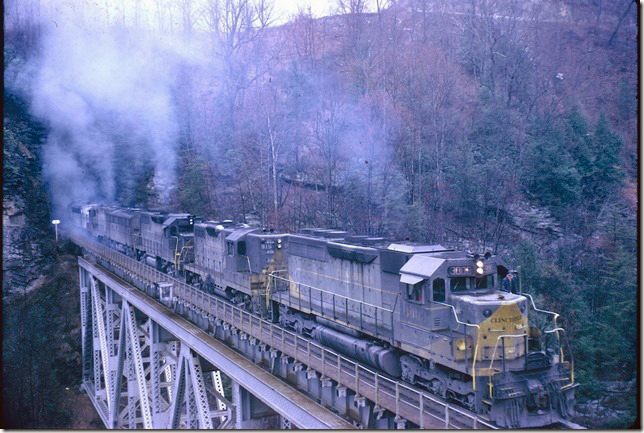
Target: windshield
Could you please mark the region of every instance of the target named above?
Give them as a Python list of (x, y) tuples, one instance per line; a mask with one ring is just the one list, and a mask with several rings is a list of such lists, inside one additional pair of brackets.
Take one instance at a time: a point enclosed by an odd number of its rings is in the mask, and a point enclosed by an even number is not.
[(487, 275), (480, 278), (472, 277), (454, 277), (450, 278), (450, 286), (451, 292), (462, 292), (470, 290), (486, 289), (490, 289), (494, 288), (494, 275)]

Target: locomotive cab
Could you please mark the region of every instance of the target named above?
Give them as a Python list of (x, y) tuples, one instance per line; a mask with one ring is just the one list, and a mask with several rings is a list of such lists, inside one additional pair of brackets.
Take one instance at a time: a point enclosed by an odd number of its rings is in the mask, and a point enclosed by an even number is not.
[(252, 305), (253, 311), (266, 311), (266, 290), (268, 286), (268, 275), (273, 272), (286, 269), (284, 254), (288, 235), (269, 232), (242, 225), (234, 226), (231, 221), (210, 222), (195, 224), (194, 263), (187, 265), (187, 276), (191, 282), (198, 284), (207, 292), (217, 294), (240, 304)]
[(83, 224), (82, 217), (82, 206), (79, 204), (71, 204), (68, 208), (68, 213), (70, 222), (72, 227), (77, 228), (85, 228)]
[(234, 282), (243, 287), (250, 288), (250, 299), (253, 311), (260, 312), (264, 314), (268, 312), (268, 306), (266, 302), (269, 288), (269, 275), (286, 270), (285, 248), (287, 238), (287, 234), (277, 234), (256, 228), (243, 228), (235, 231), (226, 237), (226, 258), (227, 268)]
[(193, 233), (194, 224), (197, 219), (193, 214), (172, 214), (162, 211), (141, 212), (140, 219), (140, 234), (136, 236), (136, 244), (140, 256), (145, 255), (150, 263), (163, 272), (182, 272), (186, 264), (192, 261)]
[(228, 271), (233, 273), (238, 272), (250, 272), (250, 260), (247, 254), (247, 244), (246, 239), (248, 234), (257, 231), (257, 228), (242, 228), (234, 231), (227, 236), (225, 242), (226, 256), (226, 267)]
[(186, 263), (191, 263), (193, 259), (194, 236), (193, 231), (196, 216), (191, 214), (169, 214), (167, 219), (163, 222), (163, 232), (164, 244), (167, 245), (164, 258), (169, 261), (168, 258), (172, 257), (172, 262), (176, 270), (182, 271)]

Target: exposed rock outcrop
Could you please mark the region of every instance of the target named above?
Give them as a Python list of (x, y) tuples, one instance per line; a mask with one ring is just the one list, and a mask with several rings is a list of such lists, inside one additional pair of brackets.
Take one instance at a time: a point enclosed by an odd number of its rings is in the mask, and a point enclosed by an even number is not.
[(10, 93), (5, 93), (5, 115), (3, 125), (4, 156), (3, 203), (3, 299), (35, 287), (30, 285), (36, 282), (47, 266), (53, 263), (55, 257), (54, 238), (49, 222), (50, 208), (45, 187), (42, 181), (41, 150), (44, 133), (44, 128), (32, 119), (19, 99)]

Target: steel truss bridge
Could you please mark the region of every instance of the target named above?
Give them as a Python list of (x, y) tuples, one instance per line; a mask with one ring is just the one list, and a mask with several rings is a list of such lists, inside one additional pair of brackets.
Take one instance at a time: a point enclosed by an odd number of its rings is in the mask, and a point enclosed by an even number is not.
[(82, 336), (82, 387), (89, 397), (107, 428), (205, 428), (277, 429), (281, 428), (334, 429), (368, 428), (373, 429), (409, 428), (456, 429), (496, 428), (491, 423), (460, 407), (456, 407), (418, 388), (379, 373), (316, 342), (248, 312), (220, 298), (204, 293), (185, 283), (81, 235), (67, 232), (68, 237), (87, 253), (79, 259)]

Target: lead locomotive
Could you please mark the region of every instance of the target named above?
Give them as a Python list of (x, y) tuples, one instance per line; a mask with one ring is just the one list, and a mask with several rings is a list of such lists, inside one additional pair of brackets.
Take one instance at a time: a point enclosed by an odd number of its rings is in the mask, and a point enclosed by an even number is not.
[(568, 418), (573, 410), (575, 389), (573, 360), (562, 328), (557, 325), (557, 314), (536, 308), (530, 296), (499, 291), (501, 281), (510, 271), (501, 258), (488, 253), (482, 256), (451, 250), (438, 245), (386, 241), (382, 238), (350, 235), (343, 231), (323, 229), (303, 229), (297, 234), (277, 233), (230, 222), (202, 221), (193, 215), (94, 205), (70, 206), (71, 224), (107, 245), (198, 287), (281, 324), (390, 375), (424, 387), (436, 395), (454, 401), (506, 428), (546, 426)]

